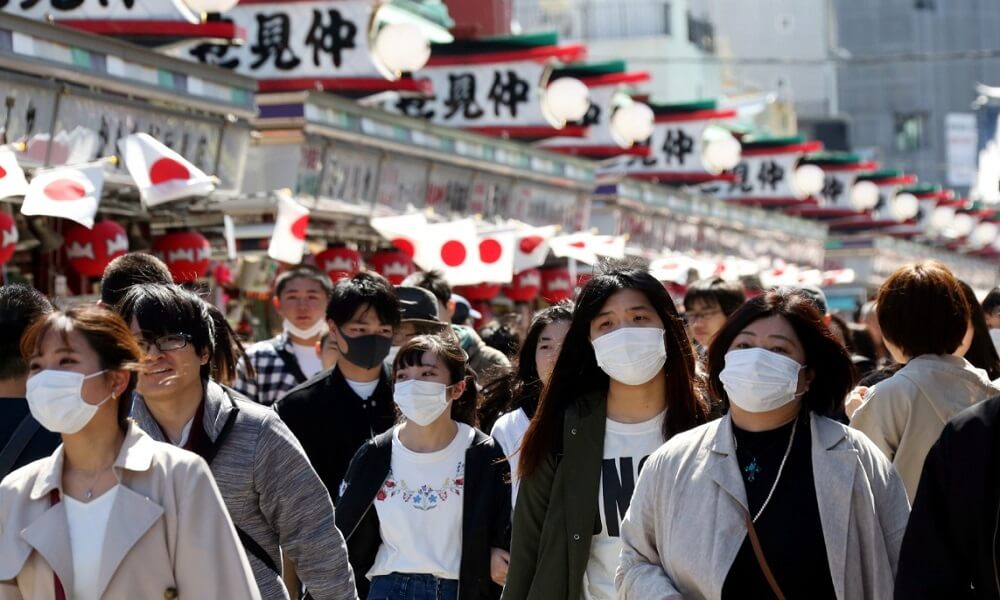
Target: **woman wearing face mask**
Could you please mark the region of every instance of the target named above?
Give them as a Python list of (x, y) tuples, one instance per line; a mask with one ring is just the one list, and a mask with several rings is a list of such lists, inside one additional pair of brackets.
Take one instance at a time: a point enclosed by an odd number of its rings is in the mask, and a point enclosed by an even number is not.
[(622, 529), (623, 550), (616, 580), (620, 599), (738, 598), (891, 599), (898, 554), (909, 511), (905, 490), (892, 465), (867, 438), (825, 416), (850, 390), (853, 368), (845, 349), (830, 335), (812, 301), (793, 292), (772, 291), (751, 300), (731, 316), (709, 349), (709, 375), (712, 392), (730, 406), (727, 416), (676, 437), (648, 458)]
[(501, 450), (491, 438), (474, 428), (477, 393), (474, 378), (467, 375), (467, 357), (452, 337), (418, 336), (402, 346), (394, 362), (394, 399), (403, 418), (401, 423), (365, 444), (352, 459), (337, 505), (337, 525), (346, 533), (351, 561), (359, 580), (359, 591), (370, 600), (477, 600), (495, 597), (495, 584), (503, 584), (505, 539), (509, 520), (509, 487), (505, 482), (509, 474)]
[(138, 397), (132, 412), (137, 423), (154, 439), (188, 449), (208, 461), (247, 554), (262, 596), (271, 599), (288, 598), (282, 578), (293, 567), (313, 598), (348, 600), (357, 598), (342, 536), (335, 526), (332, 503), (322, 483), (310, 465), (302, 447), (274, 411), (251, 402), (215, 381), (220, 376), (231, 380), (241, 349), (226, 321), (212, 318), (213, 308), (196, 295), (177, 286), (151, 285), (132, 287), (118, 307), (123, 317), (131, 323), (131, 330), (145, 353), (137, 384)]
[(28, 329), (22, 339), (22, 351), (29, 366), (27, 398), (33, 416), (48, 429), (62, 434), (63, 444), (51, 455), (12, 473), (0, 483), (0, 598), (72, 598), (79, 600), (106, 598), (176, 598), (180, 590), (189, 596), (209, 598), (260, 598), (249, 566), (207, 465), (195, 455), (154, 442), (127, 418), (136, 379), (130, 371), (141, 353), (125, 322), (105, 308), (81, 306), (42, 319)]
[(646, 271), (624, 263), (607, 265), (606, 272), (593, 278), (581, 291), (563, 346), (522, 445), (518, 465), (521, 481), (515, 510), (510, 568), (503, 596), (504, 600), (568, 598), (573, 600), (615, 598), (614, 573), (620, 549), (619, 525), (628, 507), (635, 479), (647, 456), (671, 436), (706, 421), (707, 406), (694, 389), (694, 356), (683, 325), (664, 287)]

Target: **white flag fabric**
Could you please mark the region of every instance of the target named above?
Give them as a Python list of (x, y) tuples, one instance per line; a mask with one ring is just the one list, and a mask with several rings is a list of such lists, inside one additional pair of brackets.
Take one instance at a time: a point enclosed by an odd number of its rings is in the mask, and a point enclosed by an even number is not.
[(444, 223), (426, 225), (416, 236), (416, 244), (414, 261), (422, 270), (441, 270), (450, 285), (471, 285), (483, 282), (481, 270), (481, 262), (478, 255), (479, 240), (474, 219), (470, 218)]
[(288, 190), (282, 190), (277, 193), (278, 197), (278, 209), (274, 229), (268, 250), (268, 256), (282, 262), (292, 264), (300, 264), (304, 253), (306, 236), (310, 210), (295, 201)]
[(15, 196), (21, 196), (25, 195), (28, 189), (28, 184), (23, 171), (17, 161), (16, 153), (11, 149), (7, 147), (0, 147), (0, 199)]
[(480, 282), (489, 283), (510, 283), (514, 278), (515, 249), (516, 235), (514, 231), (509, 231), (480, 232), (477, 252), (472, 259), (478, 258), (480, 265), (477, 270), (480, 277)]
[(549, 241), (556, 233), (558, 228), (554, 225), (536, 228), (529, 228), (519, 232), (515, 247), (514, 272), (519, 273), (526, 270), (539, 267), (544, 264), (549, 251)]
[(128, 136), (119, 141), (119, 149), (122, 154), (125, 165), (137, 186), (144, 205), (148, 207), (188, 197), (208, 195), (216, 188), (212, 179), (179, 154), (146, 133), (137, 133)]
[(549, 243), (554, 254), (558, 257), (570, 258), (593, 266), (599, 262), (600, 257), (619, 259), (624, 258), (625, 236), (596, 235), (589, 232), (577, 232), (570, 234), (553, 237)]
[(397, 216), (371, 218), (370, 223), (371, 227), (413, 260), (416, 256), (416, 249), (421, 235), (427, 225), (427, 221), (424, 213), (411, 213)]
[(44, 215), (72, 220), (88, 228), (92, 228), (100, 201), (104, 178), (105, 164), (103, 160), (82, 165), (61, 167), (36, 172), (29, 185), (21, 209), (22, 214), (27, 216)]

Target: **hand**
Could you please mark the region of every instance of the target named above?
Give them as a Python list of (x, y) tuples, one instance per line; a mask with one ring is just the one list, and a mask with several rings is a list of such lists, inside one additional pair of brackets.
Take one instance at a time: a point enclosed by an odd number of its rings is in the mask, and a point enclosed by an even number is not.
[(498, 585), (503, 586), (505, 583), (509, 566), (510, 554), (502, 549), (492, 547), (490, 565), (491, 579)]
[(867, 387), (860, 386), (852, 390), (847, 399), (845, 405), (845, 413), (850, 421), (854, 413), (864, 402), (869, 388)]

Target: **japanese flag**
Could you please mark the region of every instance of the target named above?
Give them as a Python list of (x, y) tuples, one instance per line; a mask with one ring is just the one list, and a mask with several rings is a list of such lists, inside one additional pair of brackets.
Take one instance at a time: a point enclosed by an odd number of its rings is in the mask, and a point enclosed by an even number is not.
[(283, 263), (296, 264), (301, 262), (305, 247), (306, 233), (310, 213), (308, 209), (294, 201), (289, 190), (282, 190), (277, 193), (278, 197), (278, 210), (274, 228), (268, 251), (268, 256)]
[(119, 149), (123, 156), (125, 165), (136, 184), (143, 202), (148, 207), (157, 205), (187, 197), (208, 195), (216, 188), (212, 179), (177, 153), (146, 133), (135, 133), (119, 141)]
[(13, 196), (22, 196), (27, 192), (28, 186), (23, 171), (18, 164), (16, 155), (14, 151), (6, 147), (0, 147), (0, 198), (5, 198)]
[(479, 242), (474, 219), (464, 219), (452, 222), (427, 225), (417, 233), (414, 261), (423, 270), (441, 270), (451, 285), (473, 285), (484, 281), (478, 249)]
[(476, 256), (481, 264), (478, 270), (481, 283), (509, 283), (513, 280), (514, 272), (516, 233), (508, 230), (504, 231), (485, 232), (480, 231)]
[(624, 258), (625, 244), (625, 236), (618, 236), (596, 235), (589, 232), (578, 232), (555, 237), (550, 240), (550, 246), (554, 254), (558, 257), (570, 258), (587, 264), (594, 265), (598, 263), (600, 257), (619, 259)]
[(549, 241), (555, 234), (557, 230), (556, 225), (537, 228), (529, 228), (519, 232), (515, 244), (514, 272), (519, 273), (526, 270), (539, 267), (543, 265), (549, 250)]
[(101, 197), (105, 167), (104, 161), (97, 161), (83, 165), (61, 167), (36, 172), (28, 187), (21, 209), (22, 214), (29, 216), (42, 215), (57, 217), (72, 220), (88, 228), (92, 228)]
[(401, 251), (412, 259), (416, 258), (416, 250), (421, 238), (421, 233), (428, 224), (423, 213), (412, 213), (403, 215), (387, 217), (379, 217), (371, 219), (370, 223), (373, 229), (389, 241)]

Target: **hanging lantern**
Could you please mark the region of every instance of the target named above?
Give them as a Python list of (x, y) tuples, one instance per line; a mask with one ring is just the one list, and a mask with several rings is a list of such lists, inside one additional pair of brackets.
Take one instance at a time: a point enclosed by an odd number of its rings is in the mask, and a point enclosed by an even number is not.
[(714, 174), (719, 174), (735, 168), (739, 163), (742, 157), (742, 147), (739, 141), (727, 130), (721, 127), (712, 125), (707, 127), (703, 135), (702, 162), (708, 172)]
[(561, 267), (541, 269), (541, 297), (551, 304), (554, 304), (563, 300), (571, 299), (574, 287), (569, 269)]
[(537, 269), (528, 269), (515, 275), (510, 285), (504, 287), (504, 293), (506, 297), (515, 302), (530, 302), (537, 298), (541, 290), (541, 272)]
[(153, 253), (167, 265), (173, 279), (177, 283), (185, 283), (194, 281), (206, 275), (208, 271), (211, 255), (211, 246), (208, 240), (198, 232), (189, 231), (169, 233), (156, 239), (153, 244)]
[(416, 270), (412, 259), (405, 253), (395, 248), (378, 250), (372, 256), (370, 262), (372, 269), (386, 278), (394, 285), (400, 285), (405, 278)]
[(652, 110), (646, 103), (632, 101), (625, 103), (614, 111), (610, 120), (610, 125), (612, 136), (616, 143), (623, 148), (628, 148), (651, 137), (655, 126), (655, 116)]
[(857, 210), (868, 210), (872, 209), (878, 204), (879, 198), (879, 187), (872, 181), (863, 180), (856, 183), (852, 188), (850, 194), (850, 201), (853, 207)]
[(18, 231), (15, 219), (8, 213), (0, 211), (0, 265), (6, 264), (12, 257), (15, 252), (17, 243), (19, 239)]
[(480, 283), (480, 284), (465, 286), (457, 286), (454, 292), (473, 302), (488, 302), (497, 296), (501, 290), (502, 285), (491, 283)]
[(90, 277), (101, 277), (106, 267), (111, 260), (128, 252), (128, 239), (126, 230), (114, 221), (107, 220), (96, 223), (91, 230), (76, 224), (68, 225), (63, 234), (66, 257), (71, 267), (79, 274)]
[(222, 13), (230, 10), (236, 6), (239, 0), (184, 0), (184, 2), (190, 8), (197, 13)]
[(807, 198), (819, 194), (822, 190), (825, 183), (825, 173), (820, 167), (813, 164), (805, 164), (796, 168), (792, 181), (792, 188), (798, 198)]
[(335, 246), (327, 249), (315, 255), (316, 267), (327, 273), (331, 280), (335, 283), (339, 280), (352, 277), (361, 270), (362, 259), (360, 253), (355, 249), (345, 246)]
[(426, 65), (431, 55), (431, 47), (429, 38), (420, 27), (412, 23), (400, 22), (382, 26), (375, 35), (374, 43), (371, 56), (376, 65), (390, 80), (396, 80), (404, 73), (411, 73), (417, 71)]
[(920, 209), (919, 199), (914, 195), (910, 193), (899, 193), (890, 201), (890, 214), (898, 221), (906, 221), (917, 216)]
[(590, 89), (581, 81), (573, 77), (561, 77), (551, 82), (544, 91), (541, 100), (542, 113), (546, 119), (553, 127), (561, 129), (568, 123), (582, 120), (591, 106)]

